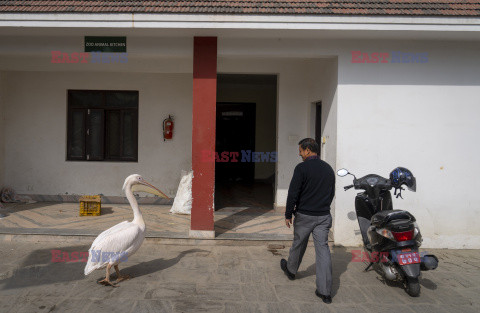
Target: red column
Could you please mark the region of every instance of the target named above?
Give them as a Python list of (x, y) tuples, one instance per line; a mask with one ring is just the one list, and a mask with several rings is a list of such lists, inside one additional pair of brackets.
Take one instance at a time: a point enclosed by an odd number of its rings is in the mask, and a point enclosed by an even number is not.
[(204, 157), (206, 154), (213, 155), (215, 151), (216, 96), (217, 58), (217, 37), (194, 37), (193, 84), (193, 119), (192, 142), (192, 167), (193, 171), (192, 192), (193, 199), (192, 204), (190, 237), (201, 238), (215, 238), (214, 225), (214, 195), (215, 159), (206, 160)]

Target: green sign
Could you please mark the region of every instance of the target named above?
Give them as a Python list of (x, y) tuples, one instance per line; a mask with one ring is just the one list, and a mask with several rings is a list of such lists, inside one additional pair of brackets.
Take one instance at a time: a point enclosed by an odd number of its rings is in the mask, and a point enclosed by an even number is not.
[(84, 44), (85, 52), (127, 52), (126, 37), (115, 37), (85, 36)]

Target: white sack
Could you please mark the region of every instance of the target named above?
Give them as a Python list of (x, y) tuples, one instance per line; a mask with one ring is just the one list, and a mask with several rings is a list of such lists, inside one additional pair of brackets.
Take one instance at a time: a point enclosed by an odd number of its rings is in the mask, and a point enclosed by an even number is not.
[(192, 202), (192, 185), (193, 171), (186, 172), (182, 170), (182, 177), (179, 184), (172, 208), (171, 207), (170, 213), (183, 214), (191, 214)]

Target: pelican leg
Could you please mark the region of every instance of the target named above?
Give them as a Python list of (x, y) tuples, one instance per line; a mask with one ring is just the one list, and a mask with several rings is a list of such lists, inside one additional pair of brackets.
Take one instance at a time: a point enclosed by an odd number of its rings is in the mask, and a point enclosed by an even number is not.
[(97, 282), (100, 284), (102, 284), (108, 286), (116, 287), (116, 285), (111, 282), (110, 279), (110, 272), (111, 264), (108, 264), (106, 270), (106, 275), (105, 279)]
[(116, 265), (114, 266), (117, 276), (116, 284), (117, 283), (118, 283), (124, 280), (129, 279), (132, 277), (129, 275), (121, 275), (119, 270), (118, 265)]

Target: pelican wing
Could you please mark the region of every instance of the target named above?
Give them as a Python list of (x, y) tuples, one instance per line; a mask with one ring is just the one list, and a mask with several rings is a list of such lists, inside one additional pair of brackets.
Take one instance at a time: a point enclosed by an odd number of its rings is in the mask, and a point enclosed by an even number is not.
[(134, 253), (143, 240), (142, 231), (139, 226), (127, 220), (108, 229), (100, 234), (94, 241), (90, 247), (88, 261), (85, 268), (84, 273), (86, 275), (97, 269), (104, 267), (110, 262), (108, 255), (113, 256), (117, 258), (130, 257), (129, 253)]

